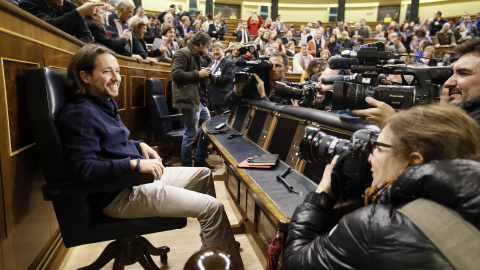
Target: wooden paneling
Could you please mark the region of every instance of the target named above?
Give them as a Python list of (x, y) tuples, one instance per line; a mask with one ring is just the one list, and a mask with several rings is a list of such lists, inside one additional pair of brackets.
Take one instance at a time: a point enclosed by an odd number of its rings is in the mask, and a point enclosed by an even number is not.
[(2, 63), (5, 86), (7, 105), (9, 129), (10, 147), (10, 156), (34, 144), (33, 131), (29, 122), (26, 98), (26, 93), (25, 84), (26, 80), (25, 75), (25, 70), (28, 68), (38, 68), (40, 64), (3, 59)]
[(126, 75), (120, 75), (122, 80), (119, 87), (119, 94), (115, 99), (119, 111), (125, 110), (126, 108), (126, 94), (125, 94), (127, 90), (126, 89), (127, 84), (126, 83)]
[(73, 57), (73, 53), (70, 53), (57, 50), (54, 49), (49, 47), (44, 47), (45, 62), (45, 66), (48, 67), (53, 67), (67, 69), (71, 59)]
[(131, 106), (129, 106), (133, 109), (141, 108), (145, 108), (146, 106), (145, 85), (146, 77), (132, 76), (130, 77), (131, 87)]

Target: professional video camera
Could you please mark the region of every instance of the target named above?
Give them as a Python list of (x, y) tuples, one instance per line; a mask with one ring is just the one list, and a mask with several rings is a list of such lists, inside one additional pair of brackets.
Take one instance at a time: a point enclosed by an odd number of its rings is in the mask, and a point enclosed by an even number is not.
[(293, 99), (300, 100), (298, 105), (302, 107), (313, 107), (317, 91), (316, 87), (316, 83), (309, 81), (301, 83), (291, 83), (287, 82), (285, 83), (276, 81), (275, 95), (288, 99), (292, 98)]
[(336, 197), (344, 201), (353, 198), (357, 198), (363, 193), (365, 189), (371, 185), (372, 180), (372, 176), (370, 172), (370, 165), (368, 162), (368, 155), (372, 152), (374, 143), (375, 143), (379, 133), (379, 129), (375, 126), (370, 129), (361, 129), (357, 131), (352, 135), (350, 140), (341, 139), (324, 133), (318, 128), (314, 127), (306, 127), (304, 137), (300, 143), (300, 158), (308, 162), (323, 161), (330, 163), (335, 155), (340, 156), (335, 165), (332, 174), (332, 191)]
[(257, 74), (264, 82), (269, 80), (268, 75), (273, 66), (271, 62), (268, 59), (268, 57), (260, 57), (259, 59), (258, 51), (260, 48), (260, 44), (250, 44), (243, 47), (239, 49), (241, 55), (245, 54), (248, 52), (257, 60), (243, 61), (240, 60), (235, 62), (236, 66), (241, 68), (240, 71), (235, 73), (235, 84), (242, 84), (246, 86), (256, 87), (256, 81), (252, 74), (253, 73)]
[[(329, 62), (330, 68), (343, 70), (350, 69), (352, 73), (357, 73), (350, 76), (335, 76), (322, 79), (322, 83), (326, 84), (330, 83), (334, 84), (333, 90), (326, 92), (326, 98), (324, 102), (334, 110), (351, 109), (363, 109), (371, 107), (365, 101), (365, 97), (371, 97), (384, 102), (396, 109), (398, 109), (431, 102), (439, 97), (441, 86), (453, 73), (452, 67), (440, 67), (418, 68), (407, 67), (405, 62), (395, 59), (395, 55), (390, 52), (385, 52), (385, 45), (381, 42), (377, 42), (354, 48), (354, 51), (346, 51), (342, 52), (342, 58), (332, 58)], [(380, 85), (381, 80), (386, 78), (386, 74), (397, 74), (401, 76), (402, 80), (401, 85)], [(409, 75), (413, 76), (413, 80), (409, 82), (405, 79), (404, 75)], [(405, 64), (405, 66), (397, 65), (399, 64)]]

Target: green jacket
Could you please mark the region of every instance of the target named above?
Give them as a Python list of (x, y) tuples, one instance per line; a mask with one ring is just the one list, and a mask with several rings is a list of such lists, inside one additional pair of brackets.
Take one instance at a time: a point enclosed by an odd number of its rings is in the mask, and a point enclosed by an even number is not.
[(174, 54), (171, 67), (172, 85), (173, 108), (199, 110), (200, 97), (198, 84), (200, 80), (199, 71), (201, 69), (200, 58), (193, 45), (189, 40), (187, 46), (179, 50)]

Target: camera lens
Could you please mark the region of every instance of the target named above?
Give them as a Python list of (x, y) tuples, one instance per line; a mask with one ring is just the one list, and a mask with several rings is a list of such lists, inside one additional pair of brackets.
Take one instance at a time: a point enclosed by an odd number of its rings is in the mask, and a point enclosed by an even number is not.
[(323, 160), (329, 163), (335, 155), (339, 155), (350, 148), (350, 140), (340, 139), (334, 136), (328, 135), (323, 132), (319, 129), (314, 127), (306, 127), (305, 135), (300, 144), (300, 157), (308, 162), (313, 162)]

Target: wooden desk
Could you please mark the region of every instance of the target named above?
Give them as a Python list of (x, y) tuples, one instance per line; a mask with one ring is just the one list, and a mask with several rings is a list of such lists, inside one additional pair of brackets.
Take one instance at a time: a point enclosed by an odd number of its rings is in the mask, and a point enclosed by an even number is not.
[[(286, 234), (290, 219), (297, 205), (301, 204), (308, 193), (314, 191), (323, 174), (324, 162), (307, 163), (298, 157), (300, 142), (304, 136), (306, 126), (316, 124), (326, 133), (344, 139), (349, 139), (353, 131), (374, 124), (363, 120), (355, 120), (323, 111), (298, 107), (286, 106), (258, 100), (248, 100), (245, 104), (239, 105), (233, 109), (231, 117), (223, 116), (215, 117), (204, 123), (203, 127), (217, 151), (224, 158), (227, 168), (227, 174), (225, 184), (243, 217), (241, 223), (235, 226), (236, 231), (248, 230), (261, 248), (263, 255), (268, 257), (268, 246), (277, 232)], [(238, 169), (237, 165), (254, 154), (272, 153), (279, 154), (280, 160), (275, 168), (262, 170), (258, 169)], [(294, 168), (284, 179), (301, 194), (292, 193), (280, 182), (276, 181), (276, 176), (281, 174), (289, 166)], [(218, 124), (226, 122), (230, 132), (221, 134), (211, 134), (207, 131), (213, 131)], [(226, 138), (228, 133), (238, 133), (243, 135), (230, 139)]]

